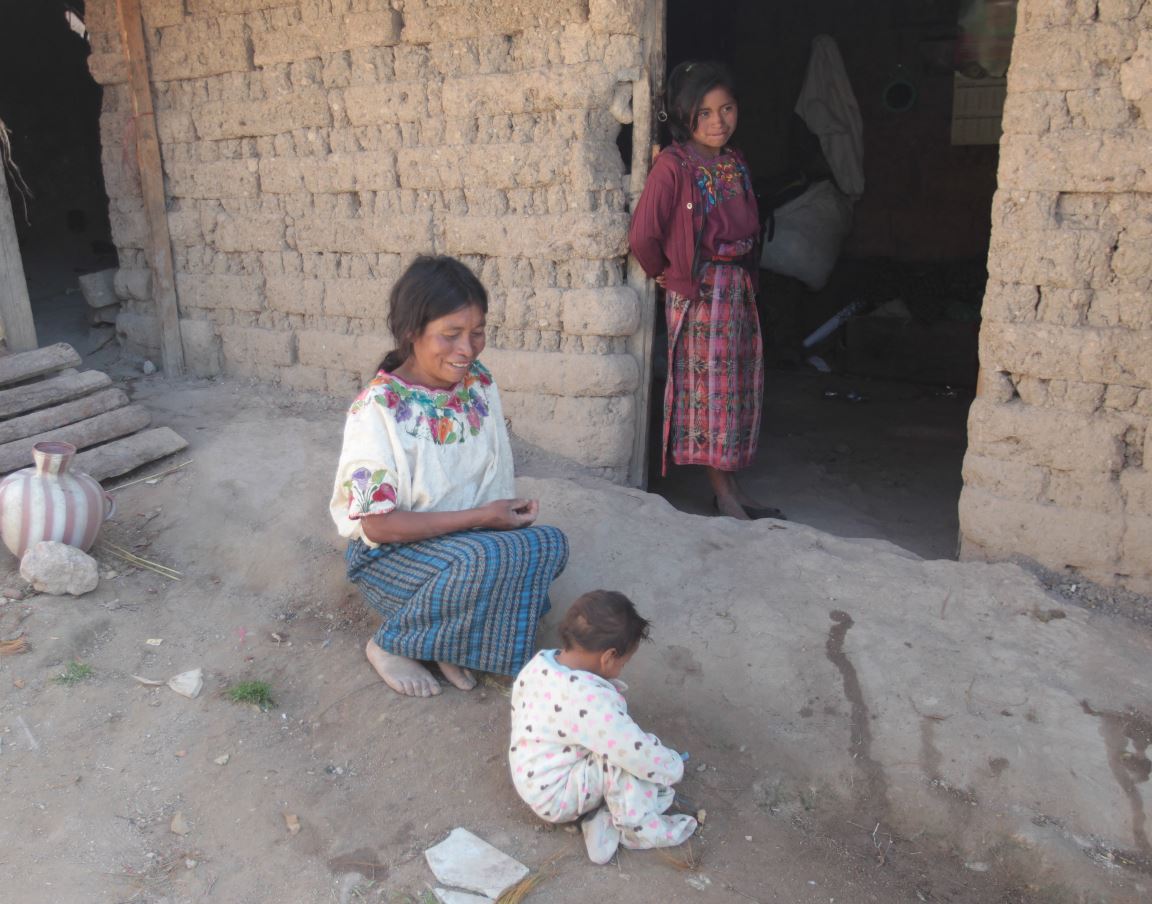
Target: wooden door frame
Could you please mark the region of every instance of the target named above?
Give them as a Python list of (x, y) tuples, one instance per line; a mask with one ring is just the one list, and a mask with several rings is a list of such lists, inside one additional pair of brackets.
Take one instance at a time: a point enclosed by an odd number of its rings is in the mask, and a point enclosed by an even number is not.
[(15, 226), (15, 221), (8, 188), (4, 162), (0, 160), (0, 319), (3, 325), (3, 336), (10, 351), (18, 352), (36, 349), (38, 344), (24, 269)]
[[(640, 31), (642, 50), (644, 58), (639, 77), (632, 85), (633, 134), (629, 190), (629, 209), (634, 211), (652, 164), (657, 136), (656, 101), (663, 93), (666, 64), (666, 0), (634, 0), (645, 5)], [(637, 332), (630, 338), (629, 349), (639, 364), (640, 380), (635, 397), (633, 444), (627, 479), (629, 485), (647, 490), (649, 434), (653, 369), (653, 340), (655, 323), (657, 288), (655, 282), (647, 276), (633, 256), (629, 255), (627, 265), (627, 283), (638, 295), (640, 302), (640, 322)]]

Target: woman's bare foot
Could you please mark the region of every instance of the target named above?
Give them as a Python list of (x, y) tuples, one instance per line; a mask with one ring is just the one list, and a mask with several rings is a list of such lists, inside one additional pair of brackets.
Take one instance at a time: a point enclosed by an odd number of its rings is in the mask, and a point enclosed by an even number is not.
[(465, 668), (449, 663), (438, 661), (437, 664), (446, 679), (455, 687), (463, 691), (468, 691), (474, 688), (478, 682), (471, 671)]
[(386, 684), (396, 692), (402, 695), (416, 697), (426, 697), (438, 695), (443, 691), (440, 684), (427, 669), (414, 660), (387, 652), (370, 640), (365, 649), (366, 655), (375, 670)]
[(717, 495), (715, 498), (715, 505), (717, 510), (720, 514), (735, 518), (739, 520), (751, 520), (738, 498), (734, 495)]

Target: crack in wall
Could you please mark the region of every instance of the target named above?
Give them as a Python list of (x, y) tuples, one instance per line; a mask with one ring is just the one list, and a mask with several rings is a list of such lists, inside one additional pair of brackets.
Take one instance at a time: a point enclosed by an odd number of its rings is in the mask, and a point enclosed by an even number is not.
[(863, 780), (863, 794), (857, 794), (858, 802), (872, 804), (877, 810), (873, 818), (888, 814), (889, 807), (887, 781), (881, 765), (872, 758), (872, 737), (869, 724), (870, 716), (856, 669), (843, 649), (845, 637), (854, 622), (848, 613), (833, 609), (829, 614), (834, 624), (829, 630), (826, 645), (826, 656), (841, 674), (845, 696), (851, 706), (849, 752), (857, 769)]

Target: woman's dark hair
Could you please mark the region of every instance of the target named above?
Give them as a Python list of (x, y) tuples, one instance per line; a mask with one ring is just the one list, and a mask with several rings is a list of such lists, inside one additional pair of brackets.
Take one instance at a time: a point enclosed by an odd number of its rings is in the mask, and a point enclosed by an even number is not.
[(397, 280), (391, 291), (387, 319), (388, 327), (398, 347), (387, 353), (378, 368), (390, 372), (404, 363), (411, 355), (414, 340), (420, 336), (429, 322), (448, 315), (466, 306), (475, 305), (487, 314), (488, 296), (482, 284), (469, 268), (456, 259), (446, 256), (419, 256)]
[(565, 650), (575, 647), (595, 653), (614, 650), (622, 656), (634, 651), (642, 640), (648, 639), (650, 622), (639, 615), (633, 603), (622, 593), (604, 590), (596, 590), (584, 594), (575, 600), (566, 613), (558, 629)]
[(687, 61), (676, 66), (669, 75), (666, 88), (666, 106), (667, 128), (673, 140), (679, 144), (688, 141), (695, 130), (698, 113), (704, 97), (711, 91), (719, 87), (725, 88), (735, 99), (737, 95), (734, 77), (727, 65), (714, 61)]

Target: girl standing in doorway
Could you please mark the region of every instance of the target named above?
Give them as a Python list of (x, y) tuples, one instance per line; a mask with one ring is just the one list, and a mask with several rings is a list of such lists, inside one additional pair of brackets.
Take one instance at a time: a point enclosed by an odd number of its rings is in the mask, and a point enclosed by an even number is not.
[(758, 212), (748, 168), (742, 155), (728, 145), (737, 124), (738, 112), (733, 77), (725, 65), (714, 62), (691, 62), (678, 65), (669, 76), (667, 122), (673, 141), (656, 159), (633, 215), (629, 237), (632, 252), (647, 274), (666, 290), (669, 367), (664, 404), (662, 467), (665, 474), (669, 455), (676, 465), (704, 465), (719, 513), (744, 520), (766, 517), (783, 518), (781, 511), (757, 504), (740, 489), (734, 473), (751, 465), (757, 450), (763, 394), (763, 353), (756, 303)]

